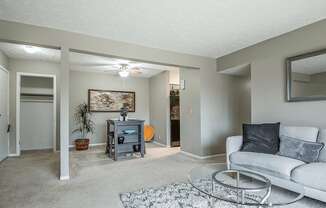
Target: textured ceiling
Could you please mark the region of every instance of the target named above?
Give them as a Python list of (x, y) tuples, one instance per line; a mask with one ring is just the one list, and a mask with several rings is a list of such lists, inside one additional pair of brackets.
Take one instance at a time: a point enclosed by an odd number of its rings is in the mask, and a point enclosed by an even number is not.
[(117, 75), (121, 64), (127, 64), (131, 68), (135, 67), (142, 73), (132, 73), (131, 76), (138, 77), (143, 77), (148, 78), (155, 75), (167, 70), (174, 70), (178, 68), (160, 65), (141, 62), (137, 62), (129, 60), (123, 59), (119, 59), (101, 56), (89, 54), (71, 52), (69, 57), (71, 65), (70, 64), (70, 69), (75, 71), (96, 72), (105, 73)]
[(60, 50), (45, 48), (38, 47), (37, 46), (38, 50), (35, 54), (27, 53), (24, 49), (25, 45), (19, 44), (0, 42), (0, 51), (1, 51), (6, 54), (9, 58), (21, 59), (30, 60), (35, 60), (42, 61), (55, 62), (59, 63), (60, 61), (61, 54)]
[[(71, 52), (69, 57), (70, 59), (70, 69), (73, 70), (89, 72), (98, 72), (118, 75), (119, 64), (127, 64), (131, 67), (137, 67), (141, 73), (135, 73), (130, 76), (136, 77), (143, 77), (147, 78), (155, 75), (163, 71), (168, 70), (174, 70), (178, 68), (174, 67), (166, 66), (161, 65), (141, 62), (136, 62), (125, 59), (119, 59), (101, 56), (88, 54), (79, 53)], [(32, 54), (25, 51), (24, 48), (26, 45), (10, 43), (0, 42), (0, 50), (10, 58), (19, 59), (51, 62), (60, 63), (61, 58), (61, 54), (60, 50), (46, 48), (40, 47), (34, 47), (38, 49), (38, 51)]]
[(20, 22), (70, 31), (132, 43), (150, 47), (164, 49), (184, 53), (213, 57), (218, 57), (309, 24), (325, 18), (326, 14), (326, 0), (320, 0), (238, 0), (166, 0), (162, 1), (152, 0), (45, 0), (26, 0), (22, 1), (6, 0), (0, 0), (0, 19)]

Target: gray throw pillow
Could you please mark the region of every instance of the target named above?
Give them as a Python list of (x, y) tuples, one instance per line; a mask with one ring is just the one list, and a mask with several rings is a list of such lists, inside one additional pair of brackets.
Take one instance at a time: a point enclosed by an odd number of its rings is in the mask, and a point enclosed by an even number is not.
[(280, 138), (280, 147), (278, 155), (300, 160), (307, 163), (317, 162), (318, 160), (321, 149), (324, 147), (324, 144), (315, 142), (310, 142), (302, 140), (281, 135)]

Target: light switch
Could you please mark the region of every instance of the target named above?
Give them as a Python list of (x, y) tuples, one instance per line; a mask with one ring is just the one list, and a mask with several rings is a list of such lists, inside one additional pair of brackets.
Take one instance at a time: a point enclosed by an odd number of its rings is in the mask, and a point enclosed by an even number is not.
[(180, 90), (185, 90), (185, 80), (180, 80)]

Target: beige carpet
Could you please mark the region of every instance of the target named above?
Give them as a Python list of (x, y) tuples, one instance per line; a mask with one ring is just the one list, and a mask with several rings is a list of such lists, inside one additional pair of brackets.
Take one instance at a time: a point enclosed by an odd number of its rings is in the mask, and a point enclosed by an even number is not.
[[(151, 144), (147, 144), (147, 153), (144, 159), (127, 159), (115, 162), (108, 158), (104, 154), (104, 147), (97, 147), (85, 152), (71, 152), (71, 180), (67, 181), (58, 181), (59, 154), (54, 154), (50, 152), (32, 152), (23, 154), (20, 158), (9, 158), (0, 164), (0, 208), (117, 208), (122, 207), (119, 197), (119, 193), (136, 191), (143, 188), (159, 188), (168, 184), (187, 181), (187, 173), (193, 168), (201, 165), (205, 163), (220, 162), (224, 162), (224, 158), (216, 158), (204, 161), (191, 158), (180, 153), (178, 148), (164, 148)], [(306, 198), (297, 203), (285, 207), (287, 208), (321, 208), (326, 207), (323, 203)]]
[(191, 158), (180, 153), (178, 148), (164, 148), (151, 144), (147, 144), (147, 153), (144, 159), (132, 158), (115, 162), (108, 158), (104, 154), (104, 147), (100, 147), (94, 148), (86, 152), (71, 152), (71, 180), (67, 181), (58, 181), (59, 154), (55, 154), (48, 152), (33, 152), (24, 154), (19, 158), (9, 158), (0, 164), (0, 208), (78, 208), (109, 208), (122, 207), (119, 197), (119, 193), (133, 191), (135, 191), (141, 188), (156, 187), (176, 182), (183, 182), (187, 181), (187, 174), (191, 168), (210, 162), (223, 162), (225, 158), (216, 158), (204, 161)]

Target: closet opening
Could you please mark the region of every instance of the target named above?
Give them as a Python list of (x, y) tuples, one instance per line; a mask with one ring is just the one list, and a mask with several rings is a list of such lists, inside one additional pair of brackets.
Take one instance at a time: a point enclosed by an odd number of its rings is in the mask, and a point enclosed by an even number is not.
[(20, 156), (21, 151), (38, 150), (51, 150), (56, 151), (56, 98), (56, 75), (40, 74), (17, 72), (17, 96), (16, 117), (17, 151)]

